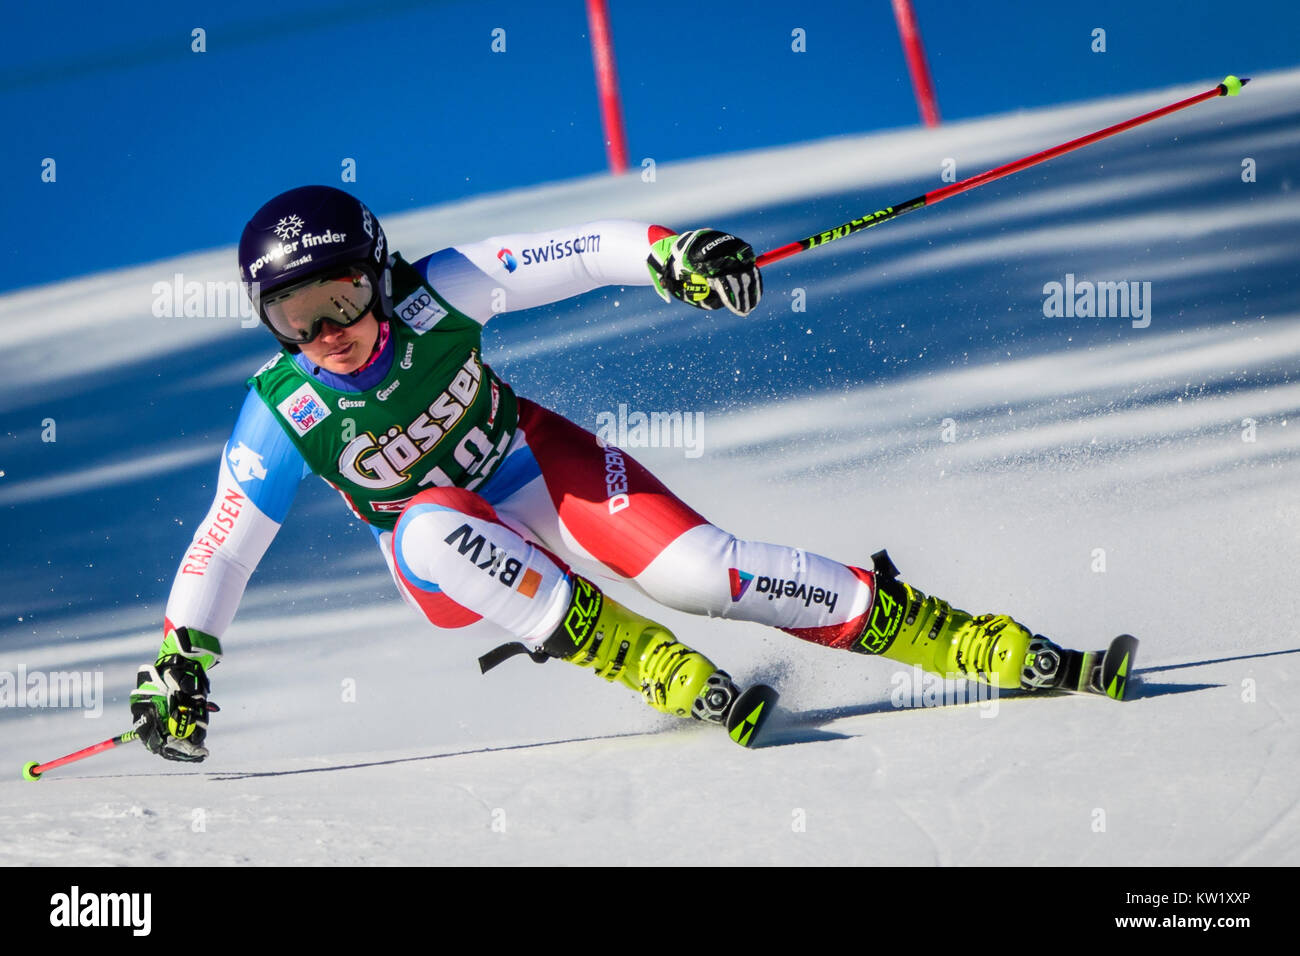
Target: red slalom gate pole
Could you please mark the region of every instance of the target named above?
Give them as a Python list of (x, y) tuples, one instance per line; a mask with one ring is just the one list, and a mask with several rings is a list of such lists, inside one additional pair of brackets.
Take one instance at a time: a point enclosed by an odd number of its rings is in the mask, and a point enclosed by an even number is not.
[(1051, 148), (1014, 161), (961, 181), (934, 190), (894, 206), (887, 207), (817, 234), (763, 253), (755, 262), (760, 268), (769, 264), (893, 219), (913, 210), (939, 202), (950, 197), (1012, 174), (1179, 110), (1218, 96), (1235, 96), (1250, 80), (1229, 76), (1217, 86), (1204, 92)]
[(620, 174), (627, 170), (627, 149), (608, 13), (606, 0), (587, 0), (589, 27), (608, 162), (611, 173)]
[(23, 767), (23, 778), (29, 781), (37, 781), (47, 771), (112, 749), (120, 745), (137, 739), (139, 731), (144, 722), (143, 717), (129, 730), (124, 733), (73, 753), (44, 763), (33, 761)]
[(921, 117), (927, 127), (939, 126), (939, 114), (931, 77), (911, 0), (893, 0), (892, 5)]

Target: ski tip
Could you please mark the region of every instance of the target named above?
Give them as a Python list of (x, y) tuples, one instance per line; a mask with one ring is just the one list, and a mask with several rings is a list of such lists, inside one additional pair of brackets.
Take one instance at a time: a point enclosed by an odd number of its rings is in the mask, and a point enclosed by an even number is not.
[(1131, 679), (1133, 660), (1140, 642), (1130, 634), (1121, 634), (1113, 640), (1103, 660), (1102, 671), (1102, 688), (1107, 697), (1121, 701), (1126, 700)]
[(34, 782), (39, 781), (41, 775), (34, 770), (39, 766), (39, 761), (31, 761), (24, 765), (22, 773), (23, 779), (29, 781)]
[(774, 709), (779, 695), (773, 688), (762, 684), (752, 686), (742, 693), (735, 703), (733, 712), (727, 723), (728, 736), (738, 745), (748, 748), (754, 747), (762, 727), (766, 722)]

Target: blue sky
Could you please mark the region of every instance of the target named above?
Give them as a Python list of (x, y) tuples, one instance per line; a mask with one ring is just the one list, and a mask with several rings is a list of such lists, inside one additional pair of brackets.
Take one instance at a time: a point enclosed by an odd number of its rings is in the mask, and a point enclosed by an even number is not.
[[(308, 182), (338, 183), (345, 156), (357, 163), (356, 193), (382, 214), (492, 191), (599, 172), (605, 163), (582, 0), (499, 2), (233, 3), (26, 4), (8, 9), (0, 72), (0, 104), (9, 125), (1, 153), (6, 255), (15, 268), (0, 274), (0, 292), (235, 242), (245, 220), (270, 194)], [(888, 1), (790, 4), (773, 0), (681, 6), (610, 1), (632, 159), (662, 162), (917, 123), (916, 108)], [(1275, 1), (1252, 4), (1242, 16), (1206, 0), (970, 3), (914, 0), (945, 120), (1178, 84), (1291, 67), (1300, 63), (1300, 5)], [(207, 53), (190, 51), (194, 27), (205, 29)], [(1091, 51), (1093, 29), (1106, 30), (1106, 53)], [(805, 30), (807, 52), (791, 51), (793, 29)], [(55, 159), (56, 182), (41, 182), (44, 159)], [(505, 53), (491, 51), (492, 31), (505, 30)]]

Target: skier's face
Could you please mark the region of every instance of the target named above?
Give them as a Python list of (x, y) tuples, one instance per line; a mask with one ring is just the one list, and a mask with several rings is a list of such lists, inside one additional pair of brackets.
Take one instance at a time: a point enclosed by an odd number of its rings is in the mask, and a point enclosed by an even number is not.
[(338, 374), (348, 374), (362, 367), (370, 357), (378, 336), (378, 322), (372, 313), (368, 313), (351, 326), (344, 328), (328, 321), (322, 322), (320, 334), (313, 341), (300, 345), (301, 352), (315, 364), (328, 371)]

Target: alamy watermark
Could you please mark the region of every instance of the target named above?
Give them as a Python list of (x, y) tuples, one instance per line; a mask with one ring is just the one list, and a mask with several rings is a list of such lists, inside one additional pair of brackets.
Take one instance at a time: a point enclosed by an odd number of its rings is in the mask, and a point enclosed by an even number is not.
[(895, 672), (891, 678), (892, 689), (890, 699), (895, 708), (916, 708), (952, 706), (975, 703), (979, 705), (981, 718), (997, 717), (999, 688), (989, 684), (956, 676), (947, 677), (943, 675), (927, 672), (918, 666), (914, 666), (908, 671)]
[[(152, 287), (153, 300), (151, 311), (155, 317), (214, 318), (218, 319), (239, 318), (241, 327), (248, 328), (257, 326), (260, 321), (252, 299), (245, 293), (243, 284), (238, 281), (186, 280), (183, 274), (178, 272), (168, 281), (156, 281)], [(259, 284), (254, 282), (250, 295), (257, 297)]]
[(57, 893), (51, 896), (49, 922), (52, 927), (70, 928), (87, 927), (114, 927), (129, 928), (134, 936), (148, 936), (151, 932), (152, 893), (148, 892), (83, 892), (78, 885), (72, 885), (67, 893)]
[(1132, 328), (1147, 328), (1151, 323), (1151, 281), (1076, 281), (1073, 273), (1067, 273), (1064, 282), (1050, 281), (1043, 286), (1043, 314), (1045, 318), (1112, 317), (1132, 319)]
[(17, 672), (0, 671), (0, 708), (83, 708), (85, 718), (97, 718), (103, 714), (103, 672), (29, 671), (23, 666)]
[(615, 411), (603, 411), (596, 414), (596, 436), (603, 446), (611, 446), (626, 450), (637, 448), (682, 448), (686, 458), (698, 458), (703, 452), (704, 412), (691, 412), (629, 411), (627, 403), (620, 403)]

